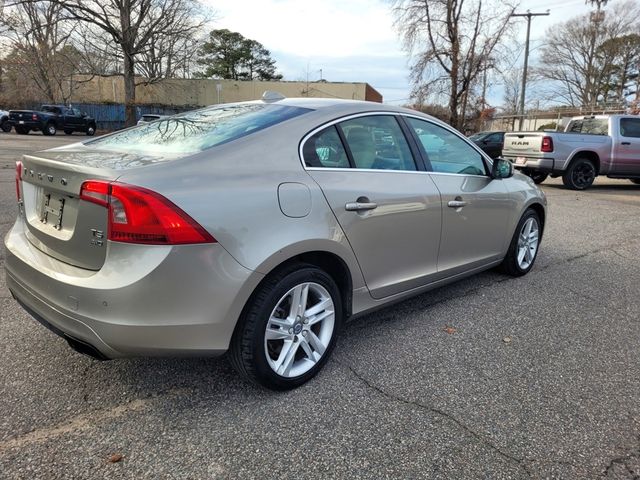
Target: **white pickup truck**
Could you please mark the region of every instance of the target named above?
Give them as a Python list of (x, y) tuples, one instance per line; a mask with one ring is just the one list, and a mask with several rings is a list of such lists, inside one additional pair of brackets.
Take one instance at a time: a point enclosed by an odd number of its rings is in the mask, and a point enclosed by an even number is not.
[(502, 156), (513, 162), (515, 167), (533, 178), (536, 183), (542, 183), (549, 175), (554, 178), (562, 175), (564, 185), (571, 189), (582, 190), (590, 187), (597, 175), (605, 175), (611, 178), (629, 179), (636, 184), (640, 184), (640, 115), (599, 115), (572, 118), (563, 132), (515, 132), (505, 134)]

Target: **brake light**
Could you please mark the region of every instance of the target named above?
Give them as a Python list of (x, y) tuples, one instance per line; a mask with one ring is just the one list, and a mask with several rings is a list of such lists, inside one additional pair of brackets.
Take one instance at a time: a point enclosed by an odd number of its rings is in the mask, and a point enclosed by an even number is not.
[(21, 180), (23, 168), (23, 165), (21, 161), (17, 161), (16, 164), (16, 174), (15, 178), (16, 188), (16, 193), (18, 202), (20, 202), (22, 198), (21, 187)]
[(38, 119), (38, 115), (34, 113), (33, 115), (32, 113), (32, 120), (37, 121)]
[(180, 208), (161, 195), (145, 188), (121, 183), (92, 180), (83, 183), (80, 196), (82, 200), (88, 201), (108, 208), (108, 239), (117, 242), (145, 244), (187, 244), (210, 243), (216, 242), (215, 238)]
[(554, 151), (553, 141), (552, 137), (546, 136), (542, 137), (541, 152), (550, 153)]

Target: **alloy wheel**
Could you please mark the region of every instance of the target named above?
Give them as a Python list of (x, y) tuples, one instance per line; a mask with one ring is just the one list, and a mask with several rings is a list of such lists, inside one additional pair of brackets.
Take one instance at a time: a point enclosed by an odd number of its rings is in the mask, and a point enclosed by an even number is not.
[(523, 225), (518, 238), (518, 249), (517, 258), (518, 266), (523, 270), (529, 268), (535, 259), (539, 243), (539, 227), (536, 218), (532, 217), (527, 219)]
[(264, 345), (267, 362), (273, 371), (280, 376), (290, 378), (300, 376), (307, 372), (322, 358), (332, 339), (335, 323), (335, 309), (333, 299), (329, 293), (322, 285), (312, 282), (308, 282), (297, 285), (281, 297), (271, 314), (266, 327), (264, 338)]
[(589, 187), (592, 184), (595, 177), (595, 170), (593, 166), (590, 162), (580, 162), (573, 170), (572, 175), (574, 184), (580, 189)]

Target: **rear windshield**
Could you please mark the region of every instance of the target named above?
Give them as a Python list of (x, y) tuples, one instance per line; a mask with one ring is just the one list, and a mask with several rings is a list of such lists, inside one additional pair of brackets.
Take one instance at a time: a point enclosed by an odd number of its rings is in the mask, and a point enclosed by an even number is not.
[(575, 133), (599, 135), (608, 135), (608, 120), (605, 118), (587, 118), (583, 119), (572, 120), (568, 125), (565, 132), (570, 133)]
[(280, 105), (256, 103), (239, 104), (211, 107), (194, 111), (134, 127), (115, 134), (93, 140), (86, 143), (99, 148), (141, 153), (169, 153), (186, 154), (195, 153), (248, 135), (310, 111), (309, 109)]

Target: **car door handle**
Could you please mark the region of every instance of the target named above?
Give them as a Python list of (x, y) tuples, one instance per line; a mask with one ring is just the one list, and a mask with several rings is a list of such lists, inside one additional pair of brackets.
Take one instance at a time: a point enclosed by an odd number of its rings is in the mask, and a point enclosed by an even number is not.
[(631, 143), (629, 142), (623, 142), (620, 144), (625, 145), (631, 145)]
[(345, 210), (350, 211), (360, 211), (371, 210), (376, 209), (378, 205), (376, 203), (370, 202), (350, 202), (352, 203), (347, 203), (345, 206)]
[(448, 207), (455, 208), (461, 208), (467, 205), (467, 202), (465, 201), (458, 200), (448, 201)]

